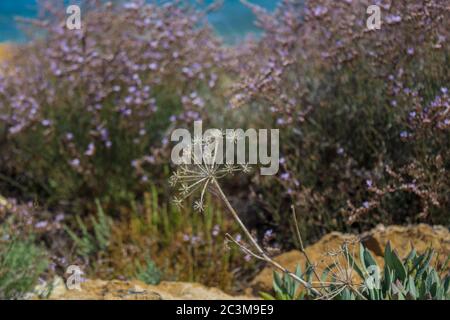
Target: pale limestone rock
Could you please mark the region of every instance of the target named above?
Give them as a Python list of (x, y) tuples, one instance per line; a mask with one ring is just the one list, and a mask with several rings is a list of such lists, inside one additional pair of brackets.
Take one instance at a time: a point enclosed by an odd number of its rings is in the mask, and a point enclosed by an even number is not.
[[(389, 240), (391, 243), (391, 247), (396, 250), (400, 257), (404, 259), (413, 246), (419, 253), (423, 253), (429, 247), (433, 248), (438, 254), (440, 262), (445, 261), (450, 254), (450, 234), (447, 228), (440, 226), (431, 226), (424, 224), (420, 224), (415, 226), (391, 226), (387, 227), (380, 225), (372, 230), (361, 235), (360, 238), (363, 244), (371, 251), (379, 265), (383, 267), (383, 256), (384, 248)], [(305, 249), (311, 261), (316, 267), (317, 272), (320, 276), (324, 269), (334, 261), (325, 253), (338, 250), (345, 241), (351, 241), (356, 237), (351, 235), (334, 232), (324, 236), (316, 243), (310, 246)], [(251, 288), (246, 292), (249, 294), (256, 294), (261, 291), (269, 292), (272, 290), (273, 276), (273, 269), (268, 267), (257, 275), (251, 284)], [(292, 251), (278, 255), (274, 260), (290, 270), (294, 272), (296, 267), (299, 263), (304, 270), (306, 260), (303, 254), (297, 250)], [(350, 252), (354, 252), (356, 257), (360, 254), (357, 246), (353, 245), (349, 245)], [(345, 266), (345, 260), (342, 256), (337, 259), (341, 264)], [(358, 277), (353, 271), (352, 278), (356, 281)]]

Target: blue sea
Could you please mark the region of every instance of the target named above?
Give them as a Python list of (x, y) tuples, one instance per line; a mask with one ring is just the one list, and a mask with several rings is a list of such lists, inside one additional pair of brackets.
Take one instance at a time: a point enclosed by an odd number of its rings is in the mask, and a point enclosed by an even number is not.
[[(241, 4), (239, 0), (225, 0), (223, 5), (219, 11), (213, 12), (208, 16), (210, 22), (221, 36), (228, 42), (233, 42), (242, 37), (250, 33), (257, 34), (258, 30), (254, 24), (254, 17), (252, 13), (248, 8)], [(21, 32), (19, 24), (15, 21), (15, 17), (21, 17), (32, 18), (37, 16), (37, 0), (0, 0), (0, 42), (6, 41), (17, 42), (22, 42), (27, 40), (23, 32)], [(262, 6), (269, 10), (273, 10), (276, 6), (278, 0), (251, 0), (252, 3)], [(206, 0), (202, 6), (210, 4), (213, 0)], [(76, 4), (77, 0), (69, 1), (66, 0), (68, 4)], [(188, 0), (192, 3), (198, 5), (196, 0)], [(121, 0), (112, 0), (116, 2)]]

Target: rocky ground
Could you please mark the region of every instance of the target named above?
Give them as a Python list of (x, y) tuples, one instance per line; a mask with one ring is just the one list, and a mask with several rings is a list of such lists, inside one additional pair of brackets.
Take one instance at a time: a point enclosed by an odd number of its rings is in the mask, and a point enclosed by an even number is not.
[(252, 298), (247, 296), (231, 296), (215, 288), (209, 288), (197, 283), (173, 282), (163, 282), (156, 286), (146, 284), (138, 280), (128, 281), (124, 281), (114, 280), (110, 281), (94, 280), (87, 280), (81, 284), (81, 290), (68, 290), (60, 277), (54, 280), (54, 288), (49, 298), (52, 300), (222, 300), (245, 299)]
[[(163, 282), (155, 287), (136, 280), (130, 281), (117, 281), (87, 280), (81, 284), (81, 290), (68, 290), (61, 278), (54, 279), (53, 289), (48, 298), (59, 300), (72, 300), (76, 299), (91, 300), (95, 299), (106, 300), (216, 300), (243, 299), (256, 299), (259, 291), (271, 291), (273, 270), (267, 267), (254, 279), (245, 296), (231, 296), (216, 288), (209, 288), (197, 283), (169, 282)], [(422, 225), (406, 227), (396, 226), (385, 227), (379, 226), (371, 231), (357, 237), (351, 235), (334, 232), (325, 236), (318, 242), (306, 248), (306, 252), (312, 261), (317, 265), (318, 273), (334, 259), (327, 253), (334, 252), (345, 242), (349, 242), (350, 250), (355, 249), (358, 242), (354, 239), (360, 239), (365, 246), (370, 249), (378, 262), (382, 265), (382, 256), (384, 248), (389, 240), (400, 256), (405, 257), (413, 246), (418, 252), (422, 252), (431, 246), (437, 251), (439, 260), (444, 261), (450, 254), (450, 233), (446, 227)], [(304, 265), (305, 257), (300, 251), (294, 250), (278, 256), (275, 260), (293, 271), (298, 264)], [(30, 295), (31, 300), (37, 295)], [(42, 291), (43, 287), (36, 289)]]
[[(370, 250), (380, 267), (383, 267), (384, 263), (383, 255), (387, 242), (390, 241), (391, 247), (395, 249), (401, 258), (406, 257), (413, 247), (420, 253), (431, 247), (436, 251), (436, 256), (440, 262), (444, 262), (450, 254), (450, 233), (448, 229), (444, 227), (438, 226), (433, 227), (425, 224), (418, 224), (420, 225), (406, 227), (400, 226), (392, 226), (386, 227), (381, 225), (371, 231), (358, 236), (334, 232), (326, 235), (316, 243), (304, 249), (312, 262), (316, 267), (317, 273), (321, 274), (324, 268), (337, 261), (345, 266), (346, 262), (343, 256), (338, 254), (336, 255), (329, 254), (338, 251), (344, 242), (349, 242), (349, 252), (359, 255), (359, 240)], [(270, 291), (272, 287), (272, 278), (273, 270), (269, 268), (265, 268), (252, 282), (248, 293), (256, 293), (262, 291)], [(299, 250), (294, 250), (277, 256), (275, 260), (290, 270), (294, 272), (296, 267), (299, 263), (303, 267), (306, 261), (305, 257)], [(356, 272), (353, 276), (357, 277)]]
[(4, 60), (5, 59), (9, 56), (10, 52), (10, 45), (6, 44), (4, 44), (0, 43), (0, 61)]

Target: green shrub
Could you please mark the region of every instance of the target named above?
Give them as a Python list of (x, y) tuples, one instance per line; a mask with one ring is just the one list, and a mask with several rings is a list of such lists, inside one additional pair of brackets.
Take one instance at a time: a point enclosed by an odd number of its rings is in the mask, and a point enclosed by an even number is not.
[(162, 272), (150, 258), (147, 258), (144, 265), (140, 265), (137, 267), (137, 271), (136, 278), (148, 284), (152, 285), (156, 285), (160, 283), (162, 276)]
[(86, 273), (88, 278), (114, 279), (121, 278), (137, 278), (147, 283), (156, 284), (162, 279), (177, 281), (197, 282), (231, 291), (235, 290), (233, 269), (245, 273), (254, 269), (254, 263), (248, 262), (242, 266), (243, 260), (238, 250), (227, 248), (224, 244), (226, 233), (237, 233), (237, 228), (226, 219), (226, 213), (208, 196), (205, 214), (199, 214), (189, 207), (179, 208), (173, 204), (165, 202), (165, 191), (153, 185), (141, 200), (131, 193), (123, 197), (129, 199), (126, 205), (114, 209), (119, 212), (119, 217), (112, 219), (108, 209), (103, 209), (97, 200), (97, 213), (95, 217), (77, 218), (77, 222), (66, 229), (75, 247), (75, 255), (88, 263)]
[(81, 231), (81, 235), (77, 235), (76, 231), (66, 226), (65, 229), (68, 234), (74, 243), (78, 254), (83, 257), (87, 257), (95, 254), (100, 251), (107, 249), (110, 241), (112, 223), (111, 218), (106, 216), (98, 200), (96, 200), (97, 212), (97, 217), (93, 216), (90, 217), (90, 224), (92, 228), (92, 232), (89, 231), (84, 221), (78, 216), (76, 216), (76, 220), (77, 224), (76, 229)]
[(13, 239), (6, 241), (0, 241), (0, 299), (20, 299), (27, 293), (31, 292), (39, 277), (49, 265), (44, 251), (34, 244), (32, 240), (27, 240)]

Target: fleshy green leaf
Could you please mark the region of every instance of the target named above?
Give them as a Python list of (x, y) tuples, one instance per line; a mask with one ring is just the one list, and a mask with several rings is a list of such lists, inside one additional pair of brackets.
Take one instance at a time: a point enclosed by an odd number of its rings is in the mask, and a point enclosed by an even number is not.
[(388, 242), (385, 251), (385, 262), (388, 267), (395, 272), (395, 276), (403, 282), (406, 278), (407, 274), (406, 268), (405, 267), (398, 256), (395, 252), (391, 250), (390, 242)]
[(269, 294), (264, 292), (260, 292), (259, 294), (263, 300), (276, 300), (276, 298)]

